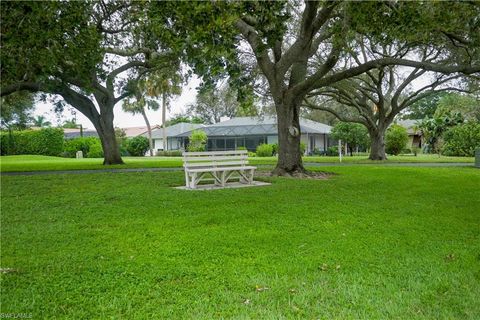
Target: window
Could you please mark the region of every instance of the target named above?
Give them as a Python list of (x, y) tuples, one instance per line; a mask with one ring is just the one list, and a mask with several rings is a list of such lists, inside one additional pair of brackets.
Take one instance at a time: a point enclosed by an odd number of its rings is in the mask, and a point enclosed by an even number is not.
[(227, 138), (226, 141), (226, 150), (235, 150), (235, 138)]
[(265, 143), (266, 143), (266, 141), (265, 137), (261, 136), (251, 136), (245, 138), (245, 147), (250, 151), (255, 151), (257, 146), (260, 144)]
[(237, 149), (239, 147), (244, 147), (245, 145), (245, 139), (242, 137), (237, 137), (236, 140), (236, 145)]
[(216, 150), (225, 150), (225, 139), (221, 138), (217, 138), (216, 140), (215, 138), (215, 144)]

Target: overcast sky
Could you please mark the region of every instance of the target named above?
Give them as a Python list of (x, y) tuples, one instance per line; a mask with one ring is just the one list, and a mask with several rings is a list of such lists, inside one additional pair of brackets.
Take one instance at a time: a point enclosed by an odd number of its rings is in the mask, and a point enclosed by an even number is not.
[[(185, 112), (186, 106), (191, 103), (195, 102), (197, 92), (196, 88), (199, 86), (200, 82), (199, 78), (193, 77), (188, 84), (183, 87), (182, 94), (177, 98), (170, 101), (170, 111), (167, 111), (167, 120), (172, 116), (176, 114)], [(123, 112), (121, 106), (121, 101), (115, 106), (114, 113), (114, 126), (122, 128), (140, 126), (145, 126), (144, 118), (140, 115), (133, 115)], [(53, 125), (57, 125), (58, 121), (56, 115), (52, 110), (52, 105), (46, 103), (38, 102), (33, 116), (44, 115)], [(160, 110), (154, 112), (149, 110), (147, 113), (148, 118), (152, 126), (156, 124), (162, 124), (162, 114)], [(82, 124), (83, 128), (94, 129), (93, 124), (84, 116), (80, 112), (76, 111), (77, 123)], [(62, 121), (73, 118), (69, 110), (65, 109), (63, 116)]]

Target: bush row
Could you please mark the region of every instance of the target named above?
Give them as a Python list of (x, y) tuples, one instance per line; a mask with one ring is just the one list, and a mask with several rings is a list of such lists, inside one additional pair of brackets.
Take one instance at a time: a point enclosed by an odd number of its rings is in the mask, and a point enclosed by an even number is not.
[(172, 150), (170, 151), (158, 151), (156, 152), (156, 156), (173, 157), (183, 156), (182, 155), (183, 151), (179, 150)]
[(45, 129), (37, 130), (13, 131), (0, 133), (0, 143), (1, 155), (20, 155), (27, 154), (36, 155), (59, 156), (61, 155), (64, 149), (64, 134), (62, 129), (56, 128), (43, 128)]
[[(59, 156), (75, 158), (77, 151), (82, 151), (84, 157), (93, 158), (101, 158), (104, 156), (101, 142), (98, 137), (81, 137), (65, 140), (63, 129), (59, 128), (45, 128), (40, 130), (8, 131), (0, 132), (0, 151), (1, 155), (25, 155), (23, 154), (36, 155)], [(141, 136), (129, 139), (125, 139), (119, 142), (122, 151), (122, 155), (143, 156), (149, 148), (148, 138)]]
[[(256, 149), (256, 153), (255, 153), (257, 157), (268, 157), (276, 155), (278, 152), (278, 144), (276, 143), (274, 144), (262, 144), (258, 145)], [(302, 142), (300, 142), (300, 151), (302, 155), (305, 153), (306, 149), (306, 144)]]
[[(65, 149), (62, 155), (66, 157), (75, 157), (77, 151), (82, 151), (84, 157), (91, 158), (103, 158), (103, 152), (100, 139), (96, 137), (80, 137), (65, 141)], [(147, 138), (142, 136), (138, 136), (132, 138), (119, 141), (122, 156), (144, 156), (150, 146)]]

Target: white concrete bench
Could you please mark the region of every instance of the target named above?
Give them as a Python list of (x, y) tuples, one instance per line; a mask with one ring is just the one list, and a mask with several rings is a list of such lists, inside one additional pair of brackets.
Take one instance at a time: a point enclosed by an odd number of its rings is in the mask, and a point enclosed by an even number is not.
[(234, 178), (238, 178), (241, 183), (248, 184), (252, 184), (254, 173), (256, 167), (248, 165), (248, 155), (247, 150), (237, 150), (235, 151), (223, 151), (201, 152), (183, 152), (183, 164), (185, 173), (186, 187), (191, 189), (195, 189), (200, 181), (204, 180), (207, 177), (212, 175), (215, 185), (224, 187), (229, 179)]

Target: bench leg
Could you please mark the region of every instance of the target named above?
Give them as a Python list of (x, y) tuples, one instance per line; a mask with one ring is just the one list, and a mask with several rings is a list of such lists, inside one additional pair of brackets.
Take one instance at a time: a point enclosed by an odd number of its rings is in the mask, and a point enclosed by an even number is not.
[(190, 188), (195, 189), (196, 187), (197, 181), (198, 183), (197, 178), (197, 173), (193, 173), (191, 177)]
[(216, 186), (220, 186), (222, 185), (221, 174), (218, 172), (215, 171), (211, 173), (214, 179), (214, 183)]
[(243, 184), (247, 184), (248, 183), (248, 179), (246, 175), (246, 172), (244, 170), (240, 170), (239, 172), (240, 178), (239, 182)]
[(190, 180), (188, 172), (185, 171), (185, 178), (186, 188), (190, 188)]
[(222, 171), (221, 174), (221, 186), (224, 187), (225, 187), (226, 182), (227, 178), (226, 175), (226, 171)]
[(250, 169), (249, 171), (248, 182), (250, 184), (254, 183), (253, 182), (254, 174), (254, 169)]

